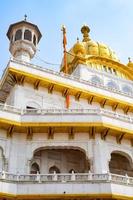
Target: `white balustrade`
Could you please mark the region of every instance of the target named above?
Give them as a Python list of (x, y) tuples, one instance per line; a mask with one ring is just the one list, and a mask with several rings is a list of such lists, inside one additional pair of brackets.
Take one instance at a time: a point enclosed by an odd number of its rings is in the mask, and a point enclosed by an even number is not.
[(99, 108), (87, 109), (22, 109), (16, 108), (13, 106), (8, 105), (0, 103), (0, 110), (3, 111), (17, 114), (22, 115), (55, 115), (60, 114), (64, 115), (64, 116), (68, 114), (75, 115), (82, 114), (86, 115), (90, 114), (95, 114), (101, 116), (106, 116), (111, 118), (121, 120), (119, 121), (124, 121), (130, 123), (132, 123), (133, 121), (133, 117), (125, 115), (126, 114), (120, 114), (116, 112)]
[(129, 178), (129, 184), (133, 185), (133, 178), (129, 177), (128, 180)]
[(0, 172), (0, 181), (9, 182), (31, 182), (38, 183), (49, 182), (51, 183), (56, 181), (59, 182), (76, 182), (74, 183), (80, 182), (84, 182), (97, 183), (101, 182), (101, 183), (105, 182), (109, 182), (119, 184), (132, 185), (133, 187), (133, 177), (131, 177), (115, 174), (108, 173), (102, 174), (95, 174), (90, 172), (86, 173), (74, 173), (74, 172), (66, 174), (58, 174), (54, 172), (53, 174), (15, 174), (4, 172)]
[(128, 182), (128, 177), (126, 176), (118, 175), (112, 174), (111, 177), (111, 181), (117, 183), (127, 184)]

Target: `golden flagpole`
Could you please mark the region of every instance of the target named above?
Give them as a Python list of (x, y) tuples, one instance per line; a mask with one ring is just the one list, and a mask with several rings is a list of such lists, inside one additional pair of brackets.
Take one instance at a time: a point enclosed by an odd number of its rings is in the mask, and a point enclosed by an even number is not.
[[(66, 29), (64, 25), (62, 26), (63, 38), (63, 42), (64, 56), (64, 73), (68, 74), (66, 73), (68, 73), (67, 60), (67, 52), (66, 48), (67, 42), (66, 33)], [(69, 109), (70, 103), (70, 95), (68, 94), (67, 93), (65, 97), (66, 99), (66, 108)]]
[(64, 56), (64, 73), (68, 73), (67, 62), (67, 55), (66, 51), (67, 53), (66, 48), (67, 43), (66, 32), (66, 28), (63, 24), (62, 28), (63, 36), (63, 42)]

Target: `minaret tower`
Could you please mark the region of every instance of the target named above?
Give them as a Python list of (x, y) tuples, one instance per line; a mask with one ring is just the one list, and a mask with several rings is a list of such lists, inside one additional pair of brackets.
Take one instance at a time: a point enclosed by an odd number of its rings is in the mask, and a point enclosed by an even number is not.
[(26, 20), (27, 16), (25, 14), (25, 18), (24, 20), (10, 25), (9, 30), (8, 28), (7, 36), (10, 41), (10, 45), (9, 50), (14, 58), (19, 60), (28, 62), (33, 58), (35, 54), (37, 49), (37, 45), (42, 36), (40, 31), (38, 27), (34, 24), (31, 23)]

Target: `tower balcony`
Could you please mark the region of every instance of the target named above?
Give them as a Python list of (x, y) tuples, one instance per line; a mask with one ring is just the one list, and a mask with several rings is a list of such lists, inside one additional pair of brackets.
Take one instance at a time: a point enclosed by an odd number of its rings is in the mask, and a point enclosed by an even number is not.
[(3, 124), (14, 125), (19, 128), (26, 127), (58, 127), (101, 127), (108, 128), (119, 133), (120, 132), (123, 134), (128, 135), (126, 136), (132, 135), (133, 129), (133, 117), (124, 114), (120, 114), (116, 112), (98, 108), (86, 109), (20, 109), (4, 104), (0, 104), (0, 123)]
[(23, 199), (27, 198), (37, 199), (38, 197), (44, 199), (56, 198), (61, 199), (67, 198), (76, 199), (88, 198), (94, 199), (92, 198), (117, 199), (128, 199), (128, 200), (133, 198), (133, 178), (126, 176), (117, 175), (108, 173), (104, 174), (82, 173), (76, 173), (72, 172), (71, 174), (55, 174), (57, 173), (49, 174), (13, 174), (2, 172), (0, 174), (0, 185), (1, 195), (11, 194), (11, 196), (18, 196), (19, 199)]

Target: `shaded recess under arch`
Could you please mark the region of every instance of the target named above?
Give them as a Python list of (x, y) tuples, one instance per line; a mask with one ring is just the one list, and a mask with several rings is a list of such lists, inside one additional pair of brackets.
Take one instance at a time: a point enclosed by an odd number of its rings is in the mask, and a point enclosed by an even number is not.
[(90, 164), (88, 159), (85, 153), (85, 151), (83, 151), (77, 148), (77, 150), (74, 146), (74, 150), (72, 147), (67, 148), (63, 147), (62, 148), (58, 147), (47, 147), (43, 148), (40, 148), (35, 150), (33, 154), (33, 158), (34, 162), (38, 162), (40, 166), (40, 172), (41, 174), (46, 173), (54, 173), (54, 171), (57, 173), (71, 173), (71, 170), (78, 173), (84, 173), (89, 171), (90, 169)]
[(30, 41), (32, 40), (32, 35), (31, 31), (27, 29), (26, 31), (25, 29), (24, 35), (24, 39)]
[(111, 155), (111, 159), (109, 165), (110, 172), (116, 174), (123, 175), (127, 175), (133, 177), (133, 167), (132, 158), (131, 160), (130, 156), (123, 152), (119, 152), (115, 151), (116, 152), (112, 152)]
[(40, 169), (39, 165), (35, 162), (31, 165), (30, 174), (35, 174), (40, 173)]
[(49, 173), (55, 173), (53, 172), (60, 173), (60, 169), (56, 166), (55, 165), (49, 168)]
[(15, 41), (23, 39), (22, 38), (22, 30), (20, 29), (16, 31), (15, 36)]

